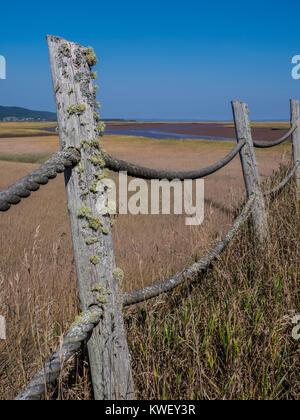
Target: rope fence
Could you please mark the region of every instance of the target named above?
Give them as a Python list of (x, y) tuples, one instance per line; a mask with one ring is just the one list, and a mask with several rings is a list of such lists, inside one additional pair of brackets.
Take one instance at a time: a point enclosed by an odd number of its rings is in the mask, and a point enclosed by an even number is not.
[(52, 179), (56, 177), (58, 173), (64, 172), (66, 168), (72, 168), (80, 162), (81, 157), (79, 151), (73, 148), (70, 148), (64, 151), (59, 152), (53, 156), (38, 168), (6, 189), (0, 192), (0, 211), (6, 211), (10, 209), (11, 205), (15, 205), (21, 202), (21, 199), (30, 196), (32, 191), (37, 191), (40, 187), (40, 185), (44, 185), (48, 183), (49, 179)]
[[(64, 365), (78, 350), (82, 341), (87, 340), (94, 328), (99, 322), (103, 313), (103, 307), (95, 305), (87, 311), (79, 315), (71, 326), (70, 329), (62, 343), (55, 351), (52, 356), (48, 359), (43, 368), (39, 370), (23, 391), (16, 397), (16, 400), (38, 400), (46, 393), (47, 387), (56, 381)], [(245, 205), (241, 213), (237, 218), (232, 227), (229, 231), (215, 247), (196, 263), (175, 276), (161, 283), (146, 287), (140, 290), (124, 293), (122, 298), (123, 306), (127, 306), (141, 302), (155, 297), (163, 293), (169, 292), (177, 286), (185, 282), (196, 280), (201, 271), (205, 270), (214, 259), (217, 258), (237, 232), (239, 228), (248, 218), (255, 200), (255, 196), (252, 196)]]
[[(80, 300), (83, 312), (77, 317), (58, 347), (21, 393), (17, 396), (15, 400), (37, 400), (46, 393), (48, 385), (56, 381), (65, 364), (79, 349), (84, 340), (87, 345), (95, 399), (135, 399), (129, 352), (123, 322), (122, 307), (140, 303), (171, 291), (180, 284), (198, 280), (200, 275), (225, 249), (245, 221), (252, 215), (255, 236), (262, 245), (268, 240), (268, 228), (264, 197), (281, 191), (295, 174), (297, 195), (300, 200), (300, 129), (299, 102), (291, 99), (291, 128), (281, 139), (270, 142), (252, 140), (248, 105), (239, 101), (233, 101), (232, 105), (237, 141), (236, 146), (223, 158), (208, 167), (190, 171), (170, 171), (147, 168), (116, 158), (102, 151), (95, 134), (100, 135), (104, 128), (98, 118), (94, 81), (95, 73), (90, 69), (98, 60), (91, 47), (86, 48), (58, 37), (47, 36), (50, 58), (50, 64), (56, 103), (61, 148), (63, 149), (38, 168), (0, 193), (0, 211), (4, 212), (20, 202), (60, 173), (64, 171), (73, 246)], [(104, 203), (108, 198), (103, 182), (103, 166), (115, 172), (126, 171), (129, 176), (147, 179), (198, 179), (212, 174), (229, 164), (239, 153), (247, 195), (244, 207), (229, 230), (214, 247), (195, 263), (167, 280), (146, 287), (121, 294), (115, 277), (118, 273), (115, 262), (109, 213), (101, 218), (96, 204), (99, 197)], [(253, 147), (264, 148), (276, 146), (284, 141), (292, 135), (294, 166), (282, 182), (267, 192), (262, 191)], [(79, 171), (71, 171), (80, 161)], [(95, 291), (98, 298), (95, 304)], [(100, 192), (98, 182), (102, 188)]]
[[(94, 305), (93, 307), (79, 315), (75, 320), (62, 342), (40, 370), (35, 375), (25, 388), (16, 398), (16, 400), (39, 400), (47, 391), (47, 387), (56, 381), (66, 362), (72, 358), (79, 349), (82, 342), (87, 340), (95, 327), (100, 321), (103, 314), (103, 307), (100, 305)], [(246, 222), (250, 215), (256, 198), (253, 194), (245, 204), (240, 214), (236, 219), (231, 228), (213, 248), (208, 253), (195, 263), (181, 272), (169, 279), (141, 289), (123, 293), (122, 298), (122, 303), (124, 307), (143, 302), (156, 297), (164, 293), (170, 292), (176, 287), (184, 283), (196, 281), (202, 271), (205, 271), (214, 260), (221, 254), (238, 231), (242, 224)], [(294, 174), (300, 163), (298, 160), (285, 179), (276, 187), (268, 191), (264, 192), (264, 196), (279, 192), (287, 184)]]
[[(83, 341), (87, 341), (94, 329), (99, 323), (103, 315), (103, 304), (93, 306), (88, 310), (79, 315), (71, 326), (68, 333), (54, 352), (41, 369), (34, 376), (23, 391), (17, 396), (15, 400), (39, 400), (47, 391), (47, 387), (56, 381), (66, 362), (72, 358), (79, 349)], [(231, 228), (213, 248), (197, 262), (165, 281), (151, 285), (141, 289), (123, 293), (121, 302), (124, 307), (145, 301), (171, 291), (181, 284), (197, 280), (201, 272), (206, 270), (211, 263), (220, 255), (235, 235), (241, 226), (249, 217), (253, 209), (257, 196), (253, 193), (247, 201), (240, 214), (234, 222)], [(66, 169), (75, 167), (81, 160), (80, 152), (74, 148), (68, 148), (67, 150), (57, 153), (41, 166), (0, 193), (0, 211), (7, 211), (13, 205), (20, 203), (22, 198), (28, 197), (32, 191), (38, 190), (40, 186), (45, 184)], [(198, 170), (183, 172), (164, 171), (141, 167), (113, 157), (105, 153), (105, 162), (108, 169), (115, 171), (127, 171), (128, 175), (148, 179), (197, 179), (211, 174), (227, 165), (242, 149), (245, 145), (245, 139), (237, 144), (229, 154), (211, 166)], [(297, 161), (283, 181), (275, 187), (262, 194), (266, 196), (279, 192), (291, 179), (300, 165), (300, 161)], [(279, 144), (286, 140), (296, 129), (295, 124), (285, 136), (275, 142), (271, 146), (261, 142), (258, 146), (253, 142), (256, 147), (271, 147)]]
[[(37, 191), (40, 187), (40, 185), (44, 185), (48, 183), (49, 179), (54, 179), (58, 173), (62, 173), (67, 168), (72, 168), (80, 162), (81, 156), (79, 151), (73, 147), (57, 153), (38, 168), (26, 176), (0, 192), (0, 211), (4, 212), (10, 209), (12, 205), (20, 203), (22, 198), (27, 198), (33, 191)], [(147, 168), (121, 160), (104, 152), (104, 160), (107, 168), (115, 172), (126, 171), (129, 176), (145, 179), (163, 179), (172, 180), (177, 179), (181, 180), (190, 179), (198, 179), (210, 175), (224, 167), (233, 160), (245, 145), (245, 139), (236, 145), (229, 154), (215, 163), (207, 167), (198, 170), (186, 171), (170, 171)], [(283, 137), (273, 142), (258, 142), (253, 140), (254, 146), (263, 148), (276, 146), (285, 141), (297, 129), (296, 123)], [(272, 190), (263, 194), (267, 195), (272, 194), (283, 187), (295, 173), (300, 163), (297, 161), (288, 177), (283, 181), (284, 185), (280, 185)]]
[[(83, 341), (87, 340), (95, 327), (100, 321), (103, 314), (103, 305), (94, 305), (93, 307), (79, 315), (71, 326), (69, 331), (59, 346), (47, 361), (42, 369), (38, 371), (23, 391), (17, 396), (15, 400), (39, 400), (46, 392), (48, 386), (56, 381), (65, 364), (79, 349)], [(221, 253), (226, 247), (244, 222), (249, 218), (257, 197), (253, 194), (247, 201), (240, 214), (235, 221), (231, 228), (211, 250), (197, 262), (169, 279), (146, 287), (141, 289), (123, 293), (122, 302), (124, 307), (145, 301), (171, 291), (182, 283), (195, 281), (199, 276)], [(80, 152), (72, 147), (65, 151), (59, 152), (38, 168), (0, 193), (0, 211), (7, 211), (12, 204), (16, 205), (24, 198), (29, 196), (31, 192), (38, 190), (40, 186), (45, 184), (67, 168), (72, 168), (80, 162)], [(163, 171), (146, 168), (117, 159), (105, 153), (105, 162), (108, 168), (114, 171), (126, 170), (128, 175), (148, 179), (194, 179), (211, 174), (228, 164), (241, 150), (245, 145), (245, 141), (242, 141), (224, 158), (209, 167), (198, 170), (186, 172), (177, 172)], [(279, 185), (268, 191), (264, 192), (264, 196), (273, 194), (281, 190), (291, 179), (300, 165), (300, 161), (297, 161), (287, 176)], [(277, 141), (276, 145), (283, 141), (294, 132), (295, 126), (283, 138)]]
[(272, 195), (277, 193), (284, 188), (294, 175), (299, 167), (300, 165), (300, 161), (296, 161), (295, 165), (293, 167), (283, 181), (275, 187), (269, 190), (264, 192), (264, 196)]
[(253, 140), (253, 143), (254, 147), (261, 148), (268, 148), (273, 147), (279, 145), (285, 141), (294, 133), (298, 126), (297, 124), (293, 124), (291, 128), (285, 135), (278, 139), (274, 141), (268, 142), (270, 141), (263, 141)]
[(38, 371), (26, 387), (14, 400), (39, 400), (46, 392), (49, 385), (55, 382), (59, 375), (65, 364), (79, 349), (83, 341), (88, 339), (95, 326), (98, 324), (103, 314), (103, 309), (99, 306), (95, 306), (79, 315), (71, 326), (69, 331), (61, 343), (52, 355), (47, 361), (42, 369)]
[(239, 142), (229, 154), (214, 164), (202, 169), (192, 171), (182, 172), (175, 172), (171, 171), (159, 170), (147, 168), (124, 161), (116, 158), (112, 156), (105, 152), (104, 158), (105, 162), (107, 168), (115, 172), (126, 171), (128, 176), (136, 177), (144, 179), (163, 179), (172, 180), (177, 179), (181, 180), (190, 179), (198, 179), (210, 175), (215, 172), (219, 170), (228, 164), (241, 150), (245, 143), (245, 141), (241, 141), (243, 142)]

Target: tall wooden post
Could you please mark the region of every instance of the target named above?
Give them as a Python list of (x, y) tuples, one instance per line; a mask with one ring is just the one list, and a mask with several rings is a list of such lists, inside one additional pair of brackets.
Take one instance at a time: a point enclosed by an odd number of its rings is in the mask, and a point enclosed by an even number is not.
[[(300, 163), (300, 118), (299, 105), (299, 101), (290, 99), (291, 119), (291, 124), (297, 124), (297, 128), (296, 129), (292, 135), (293, 151), (293, 155), (294, 165), (298, 160)], [(297, 201), (300, 201), (300, 166), (298, 166), (295, 176), (296, 176), (296, 195)]]
[(102, 181), (104, 164), (99, 143), (100, 126), (98, 126), (93, 81), (95, 74), (91, 72), (91, 67), (98, 62), (92, 48), (84, 48), (79, 45), (54, 36), (47, 36), (53, 84), (54, 88), (61, 148), (73, 146), (81, 151), (81, 162), (76, 171), (65, 171), (65, 179), (73, 245), (81, 304), (83, 311), (95, 304), (103, 306), (104, 312), (103, 320), (95, 329), (87, 344), (95, 399), (134, 399), (134, 394), (129, 354), (123, 320), (118, 282), (122, 270), (116, 269), (107, 202), (107, 194)]
[(253, 220), (255, 233), (260, 242), (264, 242), (267, 238), (268, 234), (267, 218), (265, 209), (265, 205), (259, 177), (251, 132), (248, 105), (239, 101), (232, 101), (232, 106), (237, 138), (238, 142), (245, 141), (245, 145), (240, 152), (240, 156), (247, 195), (248, 199), (251, 194), (256, 194), (256, 200), (253, 211)]

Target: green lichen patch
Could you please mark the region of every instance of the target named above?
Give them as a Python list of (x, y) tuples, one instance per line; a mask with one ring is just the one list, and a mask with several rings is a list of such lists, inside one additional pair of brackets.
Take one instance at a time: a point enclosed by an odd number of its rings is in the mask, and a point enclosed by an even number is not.
[(102, 285), (101, 284), (97, 284), (92, 287), (92, 292), (96, 292), (96, 295), (95, 295), (97, 302), (103, 304), (107, 303), (107, 300), (106, 295), (110, 295), (111, 293), (111, 291), (107, 289)]
[(107, 227), (103, 227), (102, 229), (102, 233), (106, 235), (109, 233), (108, 228)]
[(99, 293), (96, 294), (96, 299), (98, 303), (103, 304), (104, 304), (108, 302), (106, 297), (102, 295)]
[(101, 173), (97, 171), (93, 173), (95, 174), (94, 175), (96, 179), (101, 180), (102, 178), (102, 173), (104, 172)]
[(92, 211), (89, 207), (85, 206), (82, 206), (78, 211), (77, 215), (79, 216), (77, 217), (83, 218), (87, 218), (89, 220), (91, 217), (92, 219)]
[(93, 147), (98, 148), (100, 144), (99, 142), (99, 138), (95, 137), (97, 138), (92, 138), (90, 142), (91, 146)]
[(98, 238), (94, 238), (90, 237), (91, 238), (86, 238), (85, 241), (87, 245), (91, 245), (99, 242), (99, 239)]
[(98, 122), (100, 119), (100, 114), (99, 116), (98, 112), (95, 111), (93, 115), (95, 121)]
[(101, 284), (96, 284), (92, 287), (92, 291), (94, 292), (98, 292), (104, 295), (110, 295), (112, 292), (108, 289), (107, 289)]
[(91, 77), (93, 80), (97, 78), (97, 72), (95, 71), (91, 71)]
[(74, 105), (70, 105), (67, 110), (69, 116), (72, 115), (81, 115), (85, 112), (86, 108), (85, 104), (82, 104), (81, 103)]
[(105, 166), (105, 162), (102, 156), (102, 153), (100, 152), (95, 152), (93, 155), (88, 158), (92, 163), (95, 166), (99, 165), (97, 166), (103, 167)]
[(90, 262), (94, 265), (95, 265), (99, 264), (100, 260), (98, 257), (99, 256), (93, 255), (90, 257)]
[(113, 276), (116, 281), (121, 282), (124, 280), (124, 274), (123, 270), (117, 267), (117, 268), (113, 270)]
[(99, 88), (99, 86), (98, 85), (94, 85), (93, 88), (94, 92), (96, 92)]
[(101, 217), (99, 216), (88, 217), (89, 227), (92, 229), (96, 231), (98, 230), (100, 226), (102, 226), (103, 223)]
[(89, 190), (93, 193), (97, 193), (98, 189), (97, 191), (98, 182), (96, 179), (95, 182), (94, 180), (90, 186), (89, 185)]
[(84, 50), (83, 49), (83, 53), (88, 64), (91, 67), (97, 64), (98, 60), (93, 48), (89, 46), (89, 47)]
[(101, 104), (99, 102), (95, 102), (95, 108), (100, 109), (101, 108)]
[(80, 148), (84, 148), (82, 149), (86, 150), (89, 144), (89, 143), (88, 139), (84, 138), (80, 141)]
[(80, 163), (76, 168), (76, 172), (80, 174), (84, 172), (84, 169), (82, 165)]
[(97, 125), (97, 129), (99, 132), (100, 133), (104, 132), (105, 128), (105, 123), (103, 122), (99, 122)]
[(75, 320), (72, 324), (70, 328), (71, 330), (75, 329), (75, 330), (79, 327), (86, 325), (88, 323), (97, 324), (95, 323), (99, 322), (99, 312), (93, 311), (85, 311), (83, 312), (75, 318)]
[(105, 176), (106, 178), (108, 174), (108, 170), (105, 168), (101, 171), (103, 172), (101, 173), (98, 171), (94, 172), (94, 175), (97, 180), (101, 180), (105, 178)]

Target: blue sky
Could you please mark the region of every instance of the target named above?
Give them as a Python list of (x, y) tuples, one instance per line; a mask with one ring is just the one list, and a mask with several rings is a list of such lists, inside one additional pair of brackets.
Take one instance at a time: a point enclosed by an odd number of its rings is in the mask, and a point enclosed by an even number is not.
[(45, 34), (58, 35), (86, 46), (92, 45), (99, 58), (97, 67), (99, 90), (98, 99), (102, 105), (102, 116), (138, 119), (206, 119), (213, 120), (232, 119), (230, 102), (233, 98), (249, 103), (252, 119), (289, 119), (289, 97), (300, 99), (300, 80), (292, 80), (292, 56), (300, 54), (300, 3), (295, 1), (284, 2), (268, 1), (180, 1), (105, 1), (73, 2), (52, 0), (47, 2), (1, 2), (0, 55), (5, 56), (7, 63), (7, 80), (0, 80), (0, 105), (22, 106), (32, 109), (55, 110)]

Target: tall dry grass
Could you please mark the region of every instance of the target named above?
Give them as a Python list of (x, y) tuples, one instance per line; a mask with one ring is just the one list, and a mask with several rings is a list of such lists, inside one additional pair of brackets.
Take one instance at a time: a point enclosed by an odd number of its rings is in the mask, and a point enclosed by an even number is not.
[[(300, 393), (299, 361), (300, 345), (291, 336), (292, 327), (291, 319), (299, 310), (300, 251), (299, 236), (300, 231), (299, 206), (295, 201), (295, 190), (293, 181), (273, 202), (267, 201), (270, 237), (264, 249), (257, 246), (250, 223), (245, 225), (218, 261), (192, 285), (184, 286), (169, 295), (164, 295), (150, 302), (126, 310), (126, 322), (134, 366), (135, 379), (139, 398), (186, 399), (271, 399), (298, 400)], [(275, 178), (278, 183), (282, 178), (283, 173)]]
[[(257, 248), (249, 224), (245, 225), (221, 258), (195, 284), (181, 287), (172, 293), (128, 309), (124, 312), (138, 398), (177, 399), (296, 399), (299, 395), (299, 344), (291, 339), (291, 316), (299, 310), (299, 210), (295, 202), (293, 181), (273, 203), (267, 202), (270, 227), (270, 239), (265, 249)], [(0, 341), (0, 399), (11, 399), (21, 390), (54, 349), (79, 310), (74, 264), (65, 198), (63, 179), (58, 178), (0, 218), (0, 314), (7, 318), (7, 341)], [(185, 228), (183, 216), (119, 216), (113, 232), (118, 265), (126, 272), (125, 290), (165, 279), (200, 257), (231, 224), (234, 216), (232, 209), (241, 193), (240, 182), (237, 189), (236, 174), (230, 168), (213, 176), (207, 194), (205, 223), (201, 227)], [(67, 365), (55, 387), (49, 390), (46, 399), (91, 399), (92, 395), (86, 350), (82, 345), (82, 351)], [(33, 168), (33, 165), (2, 162), (1, 167), (8, 176), (5, 181), (7, 185)], [(274, 183), (283, 177), (281, 173), (274, 177)], [(1, 178), (0, 187), (5, 186)]]

